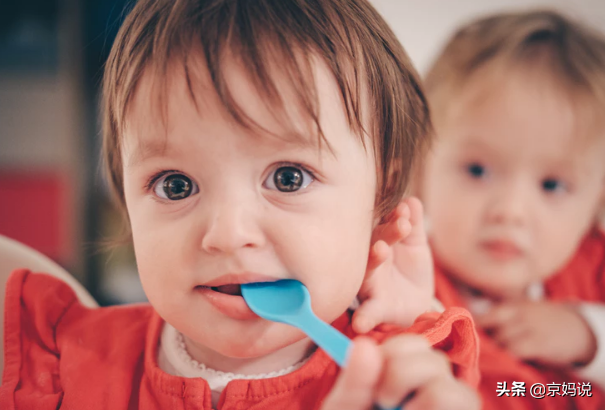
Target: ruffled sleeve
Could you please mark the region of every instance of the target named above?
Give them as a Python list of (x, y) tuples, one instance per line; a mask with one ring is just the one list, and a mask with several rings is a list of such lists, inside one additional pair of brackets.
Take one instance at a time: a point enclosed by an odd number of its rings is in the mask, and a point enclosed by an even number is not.
[(6, 287), (4, 322), (4, 368), (0, 390), (0, 408), (7, 410), (13, 410), (18, 402), (19, 408), (56, 409), (61, 405), (63, 393), (59, 377), (59, 354), (56, 338), (56, 329), (63, 316), (77, 301), (77, 297), (68, 285), (48, 275), (34, 274), (27, 270), (17, 270), (10, 275)]
[(414, 333), (422, 335), (436, 348), (447, 354), (453, 367), (454, 376), (475, 388), (479, 385), (480, 378), (479, 363), (479, 341), (471, 315), (466, 309), (455, 307), (446, 309), (443, 313), (433, 312), (426, 313), (418, 317), (413, 325), (404, 331), (395, 326), (384, 325), (378, 328), (383, 337), (374, 337), (381, 341), (398, 333)]

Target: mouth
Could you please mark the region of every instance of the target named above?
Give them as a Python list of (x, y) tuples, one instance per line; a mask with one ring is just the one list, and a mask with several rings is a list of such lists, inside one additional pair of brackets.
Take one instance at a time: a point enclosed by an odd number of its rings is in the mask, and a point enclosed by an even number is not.
[(255, 282), (269, 282), (277, 280), (279, 278), (257, 273), (247, 272), (242, 273), (232, 273), (226, 274), (205, 283), (200, 284), (195, 288), (199, 290), (206, 289), (214, 292), (227, 295), (236, 296), (242, 296), (241, 291), (241, 285), (243, 284)]
[(241, 289), (241, 284), (225, 284), (227, 285), (213, 286), (196, 286), (196, 289), (208, 289), (212, 291), (227, 295), (234, 296), (242, 296)]
[(482, 246), (489, 254), (498, 259), (511, 259), (516, 258), (521, 256), (523, 252), (521, 248), (511, 241), (503, 240), (494, 240), (492, 241), (486, 241), (482, 243)]
[(241, 293), (241, 285), (236, 283), (228, 283), (226, 284), (218, 284), (214, 286), (204, 285), (195, 286), (194, 291), (211, 305), (219, 312), (236, 320), (255, 320), (259, 317), (251, 311)]

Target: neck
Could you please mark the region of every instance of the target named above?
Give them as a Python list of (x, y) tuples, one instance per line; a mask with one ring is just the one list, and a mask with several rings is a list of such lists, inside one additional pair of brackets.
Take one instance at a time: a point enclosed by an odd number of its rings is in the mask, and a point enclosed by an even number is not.
[(472, 287), (467, 284), (453, 278), (454, 285), (466, 295), (471, 298), (478, 298), (487, 299), (494, 303), (514, 302), (518, 302), (526, 300), (541, 300), (543, 289), (541, 283), (529, 283), (525, 288), (512, 289), (508, 289), (495, 293), (486, 292), (480, 289)]
[(307, 357), (314, 351), (316, 347), (311, 340), (305, 337), (303, 339), (263, 356), (250, 358), (241, 358), (225, 356), (219, 353), (199, 344), (184, 336), (187, 351), (192, 358), (210, 368), (219, 371), (247, 375), (265, 374), (281, 370), (298, 363)]

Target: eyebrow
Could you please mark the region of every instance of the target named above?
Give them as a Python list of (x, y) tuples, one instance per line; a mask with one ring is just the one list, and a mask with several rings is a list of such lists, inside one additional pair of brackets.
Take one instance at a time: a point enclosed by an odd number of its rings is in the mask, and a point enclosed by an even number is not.
[(255, 131), (251, 131), (251, 137), (254, 138), (263, 139), (277, 146), (283, 145), (284, 146), (294, 146), (305, 149), (318, 149), (320, 146), (323, 150), (327, 146), (326, 141), (318, 135), (309, 136), (307, 133), (295, 131), (291, 129), (281, 133), (272, 133), (263, 129), (259, 129)]
[(161, 142), (153, 141), (155, 142), (139, 143), (129, 157), (127, 163), (130, 167), (135, 167), (139, 165), (144, 161), (152, 158), (166, 155), (168, 151), (168, 144), (167, 140)]
[[(257, 135), (256, 137), (272, 141), (277, 150), (283, 150), (287, 147), (293, 147), (304, 150), (314, 150), (320, 153), (327, 151), (336, 157), (336, 154), (330, 146), (325, 142), (319, 139), (310, 138), (302, 135), (296, 132), (289, 132), (283, 135), (277, 135), (273, 134), (269, 135)], [(161, 142), (157, 141), (143, 143), (139, 143), (128, 159), (127, 164), (132, 167), (136, 167), (146, 160), (156, 157), (165, 156), (171, 152), (167, 139)], [(250, 138), (250, 136), (241, 136), (244, 138)]]
[(456, 142), (458, 150), (466, 153), (469, 150), (477, 150), (484, 151), (493, 152), (494, 150), (490, 145), (478, 140), (472, 135), (467, 135), (464, 140)]

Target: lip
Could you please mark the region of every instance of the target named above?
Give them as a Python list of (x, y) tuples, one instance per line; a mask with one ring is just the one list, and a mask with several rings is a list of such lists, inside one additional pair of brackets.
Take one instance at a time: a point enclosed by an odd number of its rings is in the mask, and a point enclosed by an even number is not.
[(523, 253), (522, 249), (514, 242), (509, 240), (491, 240), (487, 241), (483, 241), (480, 246), (493, 258), (501, 261), (505, 261), (515, 259), (521, 257)]
[(216, 287), (224, 285), (233, 284), (241, 284), (257, 282), (270, 282), (278, 280), (280, 278), (273, 277), (266, 275), (256, 273), (248, 272), (242, 273), (229, 273), (221, 276), (205, 283), (201, 284), (201, 286), (212, 287)]
[(231, 273), (224, 275), (200, 285), (195, 286), (194, 290), (208, 301), (212, 306), (225, 315), (237, 320), (252, 320), (260, 318), (250, 309), (241, 295), (232, 295), (216, 291), (210, 288), (227, 285), (239, 285), (247, 283), (260, 282), (270, 282), (278, 280), (279, 278), (253, 273), (247, 272), (238, 274)]

